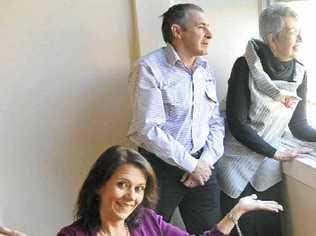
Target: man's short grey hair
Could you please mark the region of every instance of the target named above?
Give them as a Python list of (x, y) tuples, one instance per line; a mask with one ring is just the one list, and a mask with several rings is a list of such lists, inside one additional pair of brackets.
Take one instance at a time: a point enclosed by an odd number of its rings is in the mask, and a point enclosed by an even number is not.
[(266, 44), (268, 43), (268, 34), (271, 33), (273, 38), (276, 38), (280, 32), (284, 29), (285, 25), (284, 21), (284, 17), (292, 17), (298, 20), (298, 16), (296, 12), (294, 10), (287, 6), (282, 4), (273, 4), (262, 11), (259, 18), (259, 32), (261, 37)]
[(192, 11), (196, 11), (203, 12), (203, 9), (196, 5), (191, 3), (186, 3), (182, 4), (177, 4), (172, 6), (162, 15), (163, 19), (161, 28), (164, 41), (167, 43), (172, 43), (173, 37), (171, 29), (172, 24), (177, 24), (182, 27), (183, 30), (187, 30), (186, 29), (188, 25), (188, 17)]

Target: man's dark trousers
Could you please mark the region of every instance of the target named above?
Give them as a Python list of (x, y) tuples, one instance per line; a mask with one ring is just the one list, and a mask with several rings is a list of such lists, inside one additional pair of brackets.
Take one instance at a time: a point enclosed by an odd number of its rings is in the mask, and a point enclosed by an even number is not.
[[(189, 188), (183, 185), (180, 181), (185, 172), (177, 167), (168, 164), (155, 155), (139, 147), (139, 152), (150, 162), (157, 176), (159, 191), (159, 201), (156, 209), (158, 214), (162, 215), (164, 219), (169, 222), (176, 208), (178, 206), (187, 231), (191, 234), (195, 234), (198, 235), (203, 233), (204, 231), (209, 230), (217, 223), (218, 223), (221, 217), (220, 208), (220, 190), (218, 184), (216, 173), (216, 165), (209, 180), (202, 186), (198, 186), (193, 188)], [(200, 156), (196, 156), (197, 160)]]

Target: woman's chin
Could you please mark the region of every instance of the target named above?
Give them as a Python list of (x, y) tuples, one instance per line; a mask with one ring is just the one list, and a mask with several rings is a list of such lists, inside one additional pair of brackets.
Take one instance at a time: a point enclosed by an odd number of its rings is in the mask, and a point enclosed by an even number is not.
[(124, 207), (124, 208), (117, 206), (119, 207), (115, 207), (113, 210), (113, 211), (115, 214), (117, 218), (125, 220), (132, 213), (134, 209), (132, 209), (129, 207), (130, 208)]

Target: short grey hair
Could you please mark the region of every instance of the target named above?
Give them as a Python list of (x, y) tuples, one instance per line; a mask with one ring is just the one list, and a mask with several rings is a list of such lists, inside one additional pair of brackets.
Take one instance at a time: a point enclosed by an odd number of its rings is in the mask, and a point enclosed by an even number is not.
[(280, 32), (284, 29), (285, 25), (284, 21), (284, 17), (292, 17), (298, 20), (298, 16), (296, 12), (294, 10), (287, 6), (282, 4), (273, 4), (262, 11), (259, 18), (259, 32), (261, 37), (266, 44), (268, 43), (268, 34), (271, 33), (273, 38), (276, 38)]
[(171, 43), (173, 39), (172, 30), (171, 32), (171, 27), (173, 24), (177, 24), (181, 26), (185, 31), (188, 26), (188, 17), (192, 11), (196, 11), (203, 12), (203, 9), (198, 6), (194, 4), (189, 3), (186, 3), (182, 4), (177, 4), (172, 6), (162, 15), (163, 19), (161, 28), (164, 41), (167, 43)]

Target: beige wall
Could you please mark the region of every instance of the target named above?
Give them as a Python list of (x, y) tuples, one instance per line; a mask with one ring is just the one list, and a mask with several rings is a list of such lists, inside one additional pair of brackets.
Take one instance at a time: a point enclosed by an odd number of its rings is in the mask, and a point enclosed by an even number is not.
[(316, 189), (306, 184), (301, 182), (294, 178), (290, 176), (285, 176), (284, 181), (286, 199), (285, 208), (285, 228), (284, 226), (286, 236), (295, 236), (316, 235), (315, 229), (316, 215)]
[(303, 159), (298, 159), (288, 162), (283, 163), (284, 180), (283, 183), (284, 188), (283, 191), (283, 196), (285, 196), (285, 201), (284, 205), (285, 209), (283, 216), (284, 216), (284, 235), (289, 236), (295, 236), (316, 235), (315, 230), (316, 214), (316, 164), (315, 160), (308, 158), (301, 158)]
[(89, 167), (100, 152), (110, 145), (120, 143), (128, 143), (125, 137), (129, 117), (126, 78), (130, 67), (131, 11), (130, 2), (125, 0), (110, 1), (106, 0), (59, 0), (55, 1), (45, 0), (12, 0), (8, 1), (0, 1), (0, 33), (1, 37), (0, 50), (0, 89), (0, 125), (0, 158), (1, 162), (0, 181), (0, 223), (23, 230), (31, 236), (45, 236), (54, 235), (61, 226), (71, 222), (72, 209), (79, 186)]
[[(179, 1), (155, 0), (88, 0), (59, 0), (55, 1), (43, 0), (12, 0), (0, 2), (0, 33), (1, 37), (0, 50), (0, 86), (1, 90), (0, 97), (0, 158), (1, 162), (0, 181), (1, 190), (0, 199), (0, 224), (20, 229), (33, 236), (53, 236), (60, 227), (72, 221), (72, 211), (78, 189), (91, 164), (100, 152), (112, 144), (127, 144), (126, 133), (130, 116), (127, 93), (127, 75), (131, 64), (139, 53), (143, 54), (163, 44), (161, 39), (159, 15), (171, 4)], [(232, 64), (236, 57), (242, 54), (246, 41), (251, 36), (255, 36), (257, 28), (257, 0), (241, 0), (217, 1), (193, 1), (205, 8), (215, 34), (208, 59), (214, 68), (218, 81), (220, 96), (224, 97), (227, 80)], [(137, 17), (140, 34), (133, 30), (133, 16)], [(138, 49), (137, 37), (140, 41)]]

